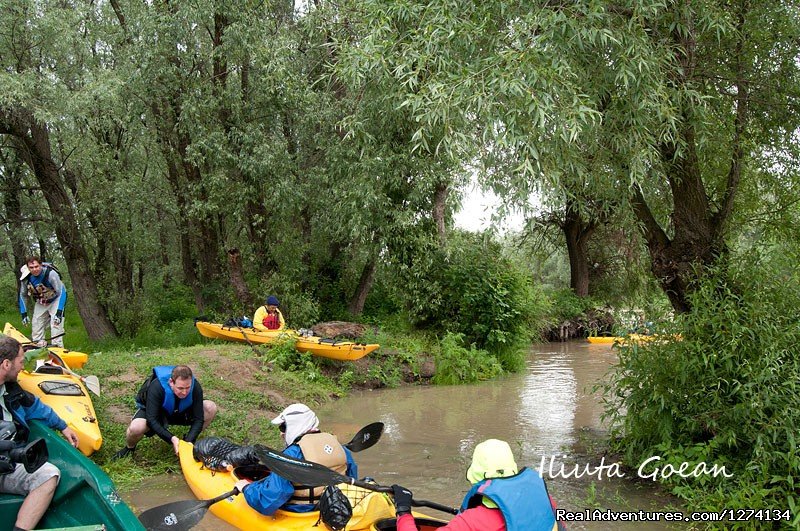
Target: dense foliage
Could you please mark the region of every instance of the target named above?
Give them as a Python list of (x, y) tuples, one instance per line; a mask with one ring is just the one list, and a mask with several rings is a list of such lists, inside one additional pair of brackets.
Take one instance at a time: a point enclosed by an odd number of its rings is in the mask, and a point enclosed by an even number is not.
[(461, 335), (464, 344), (487, 350), (496, 356), (505, 370), (517, 370), (521, 365), (525, 345), (537, 331), (532, 329), (535, 318), (541, 318), (546, 308), (545, 298), (532, 283), (523, 268), (506, 256), (501, 245), (480, 234), (455, 233), (446, 247), (427, 246), (419, 250), (412, 267), (403, 268), (408, 282), (403, 292), (409, 305), (412, 321), (425, 328), (431, 329), (439, 333), (450, 332)]
[[(693, 296), (693, 311), (678, 320), (668, 333), (680, 334), (682, 340), (636, 344), (620, 348), (620, 362), (606, 391), (609, 416), (616, 422), (616, 445), (633, 467), (655, 454), (677, 467), (683, 462), (725, 465), (732, 478), (705, 476), (683, 480), (674, 475), (666, 481), (676, 494), (683, 496), (695, 510), (712, 510), (720, 507), (792, 509), (795, 527), (799, 522), (796, 478), (800, 476), (800, 460), (797, 456), (797, 439), (800, 426), (800, 359), (796, 351), (800, 340), (800, 284), (795, 265), (797, 257), (774, 252), (767, 254), (752, 252), (735, 267), (717, 270), (705, 277)], [(749, 528), (751, 522), (739, 526)]]

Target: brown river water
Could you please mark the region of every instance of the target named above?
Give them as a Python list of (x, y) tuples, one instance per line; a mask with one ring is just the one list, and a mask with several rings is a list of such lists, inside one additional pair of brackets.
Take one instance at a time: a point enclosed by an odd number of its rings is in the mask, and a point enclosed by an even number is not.
[[(386, 424), (383, 436), (377, 445), (355, 455), (360, 476), (371, 476), (380, 485), (402, 484), (412, 490), (415, 497), (457, 507), (469, 487), (465, 475), (474, 446), (487, 438), (504, 439), (511, 445), (519, 465), (540, 469), (543, 463), (549, 490), (561, 508), (571, 511), (600, 510), (636, 512), (674, 510), (676, 502), (660, 492), (650, 481), (634, 479), (637, 471), (623, 471), (625, 478), (609, 477), (608, 471), (575, 477), (575, 466), (583, 473), (586, 466), (596, 469), (600, 459), (597, 446), (606, 430), (601, 418), (602, 408), (599, 397), (592, 393), (592, 386), (601, 381), (616, 359), (616, 351), (607, 345), (594, 345), (581, 341), (532, 345), (524, 371), (504, 378), (473, 385), (451, 386), (411, 386), (394, 389), (355, 392), (347, 397), (317, 409), (322, 429), (336, 434), (342, 442), (348, 441), (360, 427), (375, 421)], [(122, 496), (140, 511), (160, 504), (194, 498), (180, 475), (157, 477)], [(572, 530), (638, 529), (651, 530), (683, 529), (662, 523), (572, 522), (567, 526)], [(209, 513), (195, 529), (218, 530), (234, 529)], [(447, 518), (444, 514), (424, 508), (432, 516)], [(614, 458), (605, 458), (606, 466), (615, 463)]]

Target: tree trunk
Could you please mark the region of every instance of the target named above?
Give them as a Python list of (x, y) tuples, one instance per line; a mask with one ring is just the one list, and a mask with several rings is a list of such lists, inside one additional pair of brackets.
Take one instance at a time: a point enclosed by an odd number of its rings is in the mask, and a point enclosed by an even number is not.
[(100, 303), (96, 284), (89, 267), (89, 260), (74, 213), (72, 204), (59, 174), (59, 165), (52, 159), (49, 133), (45, 124), (36, 121), (30, 111), (17, 107), (0, 111), (0, 133), (11, 134), (21, 141), (25, 149), (24, 156), (40, 185), (52, 216), (56, 236), (61, 246), (69, 273), (78, 310), (89, 338), (93, 340), (99, 340), (109, 336), (117, 336), (116, 331), (106, 312)]
[(23, 214), (19, 198), (23, 170), (21, 161), (13, 154), (2, 153), (0, 170), (1, 188), (6, 221), (4, 228), (11, 244), (14, 274), (19, 284), (19, 268), (23, 263), (28, 253), (26, 241), (22, 236), (23, 224)]
[[(732, 49), (734, 100), (730, 106), (735, 109), (727, 179), (718, 203), (710, 201), (703, 181), (698, 152), (699, 147), (690, 117), (691, 109), (683, 109), (683, 127), (677, 140), (660, 146), (660, 155), (672, 196), (673, 209), (671, 217), (673, 236), (671, 240), (655, 219), (638, 186), (632, 187), (632, 205), (651, 257), (651, 268), (676, 312), (683, 313), (691, 310), (689, 296), (694, 284), (703, 270), (717, 263), (727, 251), (724, 235), (738, 191), (745, 154), (744, 140), (750, 113), (750, 96), (747, 60), (743, 48), (747, 33), (744, 29), (748, 7), (743, 3), (736, 14), (738, 43)], [(672, 34), (675, 44), (675, 59), (682, 67), (674, 82), (678, 90), (692, 89), (697, 80), (693, 78), (698, 59), (696, 54), (697, 36), (692, 32), (684, 32), (676, 29)]]
[(434, 222), (435, 222), (440, 245), (442, 248), (446, 243), (446, 220), (445, 216), (446, 208), (446, 203), (449, 192), (449, 188), (447, 184), (441, 182), (437, 184), (434, 195), (433, 216)]
[(570, 269), (570, 287), (577, 296), (582, 298), (589, 297), (589, 273), (588, 244), (589, 238), (597, 226), (596, 222), (585, 222), (572, 201), (567, 201), (564, 221), (561, 228), (566, 240)]
[(355, 316), (360, 315), (363, 311), (366, 300), (374, 282), (376, 267), (376, 261), (373, 257), (365, 264), (356, 290), (348, 306), (348, 310), (350, 314)]
[(253, 307), (253, 300), (246, 283), (242, 268), (240, 251), (234, 248), (227, 251), (229, 264), (230, 280), (236, 294), (237, 299), (243, 306), (246, 310)]

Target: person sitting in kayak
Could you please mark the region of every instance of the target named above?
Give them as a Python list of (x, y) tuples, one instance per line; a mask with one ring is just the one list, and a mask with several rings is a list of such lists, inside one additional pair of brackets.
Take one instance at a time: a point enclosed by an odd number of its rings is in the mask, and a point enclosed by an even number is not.
[[(19, 342), (8, 336), (0, 337), (0, 421), (4, 421), (0, 441), (13, 443), (13, 448), (19, 450), (29, 441), (29, 421), (40, 420), (53, 429), (59, 430), (74, 448), (78, 446), (78, 435), (51, 408), (34, 395), (22, 389), (17, 380), (19, 373), (24, 367), (25, 354)], [(59, 481), (61, 472), (56, 466), (46, 461), (46, 455), (42, 452), (44, 463), (37, 457), (35, 464), (29, 463), (33, 471), (29, 472), (24, 464), (9, 458), (9, 451), (6, 450), (0, 463), (0, 493), (10, 493), (24, 496), (25, 500), (18, 509), (13, 531), (34, 529), (46, 511), (52, 499)], [(14, 504), (10, 506), (3, 511), (13, 511)]]
[(256, 310), (253, 320), (253, 328), (263, 331), (268, 330), (281, 330), (285, 329), (285, 320), (279, 308), (279, 301), (274, 295), (270, 295), (267, 299), (265, 304)]
[[(270, 422), (279, 427), (287, 447), (281, 452), (287, 456), (316, 462), (353, 478), (357, 478), (357, 466), (349, 449), (340, 444), (334, 435), (318, 430), (319, 421), (315, 413), (306, 405), (296, 402), (285, 409)], [(296, 485), (274, 473), (254, 483), (245, 479), (237, 481), (236, 486), (243, 494), (249, 506), (264, 515), (271, 516), (280, 508), (284, 510), (301, 513), (315, 510), (325, 486)]]
[[(472, 487), (463, 500), (459, 513), (446, 525), (438, 529), (454, 531), (554, 531), (566, 528), (555, 517), (555, 504), (547, 492), (543, 479), (535, 470), (526, 468), (519, 470), (508, 443), (495, 439), (489, 439), (477, 445), (474, 451), (471, 465), (467, 471), (466, 476)], [(414, 518), (411, 514), (412, 492), (398, 485), (393, 485), (397, 522), (397, 531), (417, 531)]]
[(118, 459), (133, 453), (138, 442), (145, 436), (149, 437), (157, 435), (172, 446), (177, 456), (179, 449), (179, 438), (171, 433), (168, 428), (169, 424), (191, 426), (184, 439), (188, 442), (194, 442), (202, 431), (211, 423), (217, 412), (217, 405), (212, 400), (204, 400), (202, 387), (192, 373), (191, 369), (185, 365), (155, 367), (139, 390), (135, 399), (137, 409), (126, 432), (126, 446), (113, 455), (112, 459)]

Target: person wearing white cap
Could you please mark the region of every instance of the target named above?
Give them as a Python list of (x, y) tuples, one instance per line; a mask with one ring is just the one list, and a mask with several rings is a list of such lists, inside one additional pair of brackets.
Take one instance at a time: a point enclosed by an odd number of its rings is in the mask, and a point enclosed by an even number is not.
[[(67, 299), (66, 289), (57, 270), (50, 263), (43, 263), (37, 255), (26, 258), (26, 262), (20, 269), (20, 289), (18, 301), (22, 324), (26, 325), (30, 322), (32, 327), (31, 338), (34, 342), (44, 344), (45, 329), (49, 324), (53, 346), (63, 347), (64, 323), (64, 312)], [(35, 299), (32, 318), (29, 320), (27, 307), (25, 301), (29, 295)]]
[[(562, 529), (562, 524), (556, 521), (554, 504), (540, 475), (534, 470), (526, 468), (519, 470), (510, 447), (505, 441), (490, 439), (477, 445), (474, 450), (472, 462), (465, 475), (472, 487), (463, 500), (459, 514), (441, 529), (451, 531), (554, 531)], [(411, 514), (412, 492), (398, 485), (392, 485), (397, 519), (397, 531), (416, 531), (417, 527)]]
[[(325, 466), (353, 478), (357, 478), (357, 466), (350, 451), (339, 443), (335, 435), (319, 431), (319, 420), (314, 412), (305, 404), (295, 403), (284, 409), (271, 423), (279, 427), (286, 446), (282, 453), (290, 457), (308, 460)], [(308, 512), (315, 509), (325, 486), (296, 485), (272, 472), (267, 477), (252, 483), (248, 480), (239, 480), (235, 486), (242, 492), (248, 504), (260, 513), (269, 516), (280, 508), (295, 512)]]

